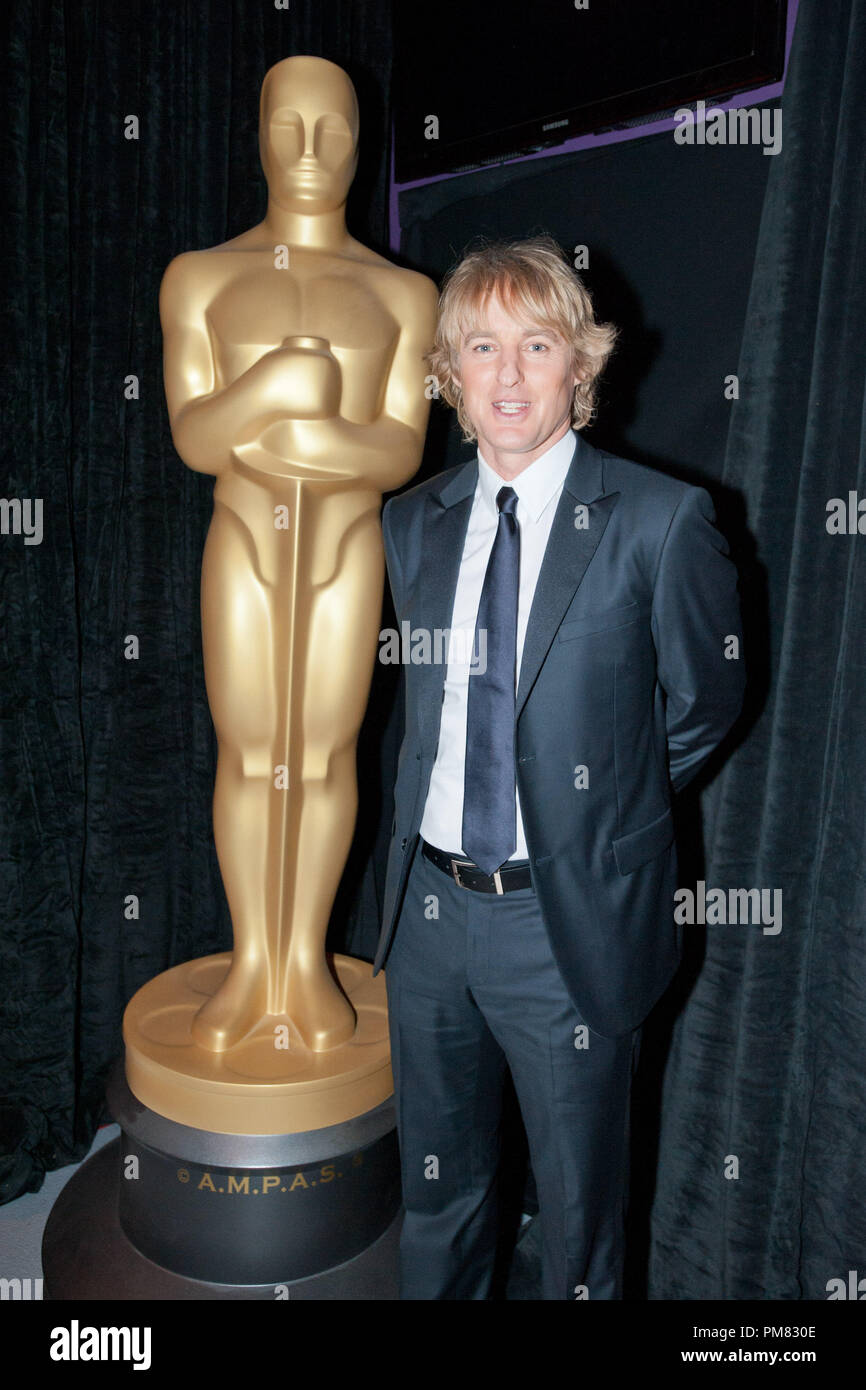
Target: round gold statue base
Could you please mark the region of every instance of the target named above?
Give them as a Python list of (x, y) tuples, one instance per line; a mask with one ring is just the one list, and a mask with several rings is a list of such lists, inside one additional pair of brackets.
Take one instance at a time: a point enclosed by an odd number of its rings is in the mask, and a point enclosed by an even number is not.
[(229, 971), (232, 955), (226, 952), (186, 962), (156, 977), (135, 993), (123, 1016), (127, 1084), (138, 1100), (158, 1114), (184, 1125), (217, 1133), (254, 1135), (298, 1133), (334, 1125), (357, 1117), (387, 1100), (393, 1092), (384, 973), (373, 978), (371, 964), (339, 953), (329, 957), (340, 984), (357, 1014), (356, 1032), (346, 1044), (323, 1053), (307, 1049), (288, 1016), (267, 1015), (243, 1040), (222, 1054), (200, 1048), (191, 1035), (192, 1020), (207, 999), (217, 991)]

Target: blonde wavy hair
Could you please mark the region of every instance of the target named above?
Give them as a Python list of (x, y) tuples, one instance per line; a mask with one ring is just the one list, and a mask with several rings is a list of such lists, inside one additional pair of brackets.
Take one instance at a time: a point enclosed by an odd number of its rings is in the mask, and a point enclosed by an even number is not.
[(469, 252), (446, 275), (440, 296), (437, 328), (432, 350), (425, 355), (442, 398), (455, 409), (466, 442), (475, 442), (477, 435), (465, 409), (462, 391), (454, 375), (462, 339), (477, 328), (479, 315), (490, 294), (497, 293), (504, 306), (517, 317), (554, 330), (572, 347), (572, 370), (581, 377), (572, 402), (572, 428), (582, 429), (595, 414), (599, 379), (614, 347), (619, 332), (613, 324), (596, 321), (591, 295), (557, 243), (547, 235), (524, 240), (486, 243)]

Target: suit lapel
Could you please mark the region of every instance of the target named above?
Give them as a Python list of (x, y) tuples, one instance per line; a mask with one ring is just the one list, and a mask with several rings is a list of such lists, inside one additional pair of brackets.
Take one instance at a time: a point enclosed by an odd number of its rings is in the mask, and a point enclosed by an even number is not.
[(518, 717), (569, 605), (600, 542), (619, 497), (619, 492), (604, 493), (603, 454), (585, 441), (578, 432), (575, 437), (575, 452), (562, 490), (543, 559), (528, 620), (519, 676), (516, 707)]
[[(440, 491), (432, 491), (426, 495), (417, 602), (413, 616), (413, 628), (431, 634), (449, 628), (451, 620), (460, 565), (477, 482), (478, 462), (474, 459), (466, 463)], [(418, 670), (423, 684), (418, 706), (422, 748), (428, 738), (433, 742), (437, 737), (447, 663), (433, 661)]]

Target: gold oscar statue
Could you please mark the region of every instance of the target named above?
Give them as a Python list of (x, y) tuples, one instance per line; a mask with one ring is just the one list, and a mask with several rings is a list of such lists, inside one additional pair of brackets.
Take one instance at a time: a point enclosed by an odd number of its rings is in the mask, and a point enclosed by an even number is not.
[(126, 1070), (131, 1091), (150, 1108), (181, 1123), (229, 1133), (281, 1133), (341, 1122), (384, 1100), (392, 1091), (383, 977), (362, 961), (325, 954), (325, 932), (354, 831), (357, 809), (356, 746), (376, 658), (384, 575), (380, 495), (409, 481), (420, 463), (428, 416), (423, 355), (432, 343), (438, 291), (428, 278), (395, 266), (348, 235), (344, 206), (357, 165), (359, 106), (346, 72), (324, 59), (295, 55), (274, 65), (263, 80), (260, 108), (260, 153), (270, 196), (264, 221), (222, 245), (178, 256), (167, 268), (160, 292), (165, 388), (174, 444), (187, 467), (216, 476), (213, 512), (202, 563), (202, 625), (206, 686), (219, 746), (213, 812), (216, 848), (233, 923), (235, 951), (174, 967), (138, 991), (125, 1014)]

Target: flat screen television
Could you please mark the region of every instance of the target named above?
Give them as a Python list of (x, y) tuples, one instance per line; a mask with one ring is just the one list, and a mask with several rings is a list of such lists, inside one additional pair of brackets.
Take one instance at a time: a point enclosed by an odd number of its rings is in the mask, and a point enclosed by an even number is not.
[(393, 96), (396, 179), (400, 183), (481, 166), (558, 145), (578, 135), (629, 125), (704, 99), (708, 103), (779, 80), (783, 73), (787, 0), (587, 0), (585, 7), (571, 0), (394, 0), (395, 51)]

